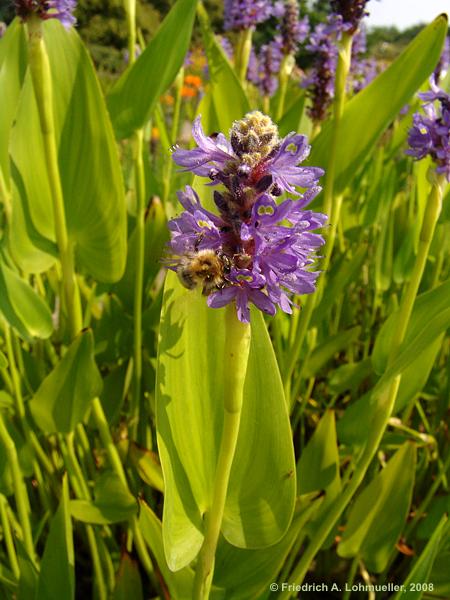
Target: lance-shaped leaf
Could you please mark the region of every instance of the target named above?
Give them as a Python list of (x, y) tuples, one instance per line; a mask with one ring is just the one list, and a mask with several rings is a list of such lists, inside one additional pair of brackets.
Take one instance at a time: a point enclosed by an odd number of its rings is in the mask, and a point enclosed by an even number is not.
[(19, 96), (26, 70), (27, 49), (24, 28), (20, 26), (19, 20), (15, 20), (7, 29), (0, 46), (0, 91), (2, 99), (2, 107), (0, 113), (0, 176), (9, 188), (9, 168), (8, 145), (10, 130), (17, 107)]
[(371, 482), (358, 497), (350, 511), (348, 522), (337, 550), (339, 555), (346, 558), (358, 556), (362, 559), (369, 570), (378, 573), (382, 571), (386, 566), (404, 525), (410, 506), (414, 481), (416, 458), (416, 452), (415, 445), (409, 442), (401, 447), (387, 465)]
[[(44, 38), (49, 58), (53, 91), (53, 108), (59, 168), (63, 194), (69, 239), (75, 248), (77, 265), (101, 281), (115, 281), (123, 274), (126, 256), (126, 211), (121, 170), (115, 140), (102, 94), (91, 60), (75, 29), (66, 30), (55, 18), (43, 23)], [(54, 254), (54, 234), (53, 211), (44, 157), (42, 137), (32, 82), (29, 74), (25, 80), (14, 126), (11, 135), (10, 151), (12, 163), (13, 191), (13, 219), (17, 221), (11, 241), (17, 240), (12, 250), (16, 259), (25, 270), (33, 271), (48, 267), (42, 257), (37, 265), (33, 255), (33, 246), (42, 253)], [(20, 247), (20, 227), (24, 227), (29, 239), (28, 246), (25, 250)]]
[(50, 336), (53, 330), (53, 325), (50, 310), (42, 299), (37, 294), (26, 281), (20, 278), (18, 274), (5, 265), (0, 258), (0, 312), (11, 326), (26, 340), (30, 340), (34, 337), (39, 337), (44, 339)]
[(73, 431), (77, 424), (82, 421), (93, 398), (100, 394), (102, 386), (102, 380), (94, 359), (93, 348), (93, 338), (91, 330), (85, 330), (74, 340), (64, 356), (49, 375), (44, 379), (30, 403), (30, 408), (33, 416), (41, 430), (48, 433), (67, 433)]
[(175, 78), (182, 65), (188, 50), (197, 2), (196, 0), (178, 0), (164, 20), (158, 31), (145, 50), (118, 80), (109, 94), (108, 99), (108, 106), (117, 137), (122, 138), (130, 136), (134, 131), (143, 126), (150, 117), (156, 103)]
[(80, 521), (95, 524), (106, 524), (124, 521), (135, 515), (138, 509), (137, 501), (125, 486), (117, 474), (111, 471), (105, 471), (95, 483), (94, 494), (95, 498), (94, 502), (86, 500), (70, 500), (70, 508), (72, 516)]
[(210, 78), (211, 93), (214, 112), (217, 118), (220, 131), (227, 131), (231, 126), (234, 120), (241, 119), (250, 109), (248, 100), (241, 84), (223, 49), (216, 39), (212, 30), (206, 13), (203, 8), (199, 8), (199, 14), (207, 60)]
[[(433, 71), (439, 59), (448, 27), (446, 15), (440, 15), (415, 38), (395, 61), (368, 86), (351, 99), (346, 106), (339, 131), (337, 145), (336, 176), (335, 189), (336, 193), (342, 192), (348, 184), (358, 168), (376, 147), (376, 142), (405, 105)], [(333, 124), (328, 123), (314, 141), (309, 164), (326, 168), (328, 159)]]
[[(430, 574), (441, 544), (443, 537), (449, 532), (448, 515), (443, 515), (434, 532), (421, 554), (415, 563), (403, 585), (407, 593), (401, 590), (390, 599), (393, 600), (400, 600), (400, 598), (407, 598), (407, 600), (420, 600), (426, 591), (436, 591), (436, 590), (422, 584), (434, 583), (432, 578), (430, 578)], [(448, 561), (447, 563), (445, 580), (448, 582)]]
[[(160, 334), (157, 385), (157, 420), (158, 442), (165, 482), (165, 497), (163, 521), (164, 546), (169, 566), (173, 571), (182, 568), (196, 557), (203, 539), (203, 515), (210, 507), (223, 421), (223, 401), (224, 309), (209, 309), (202, 295), (183, 289), (174, 274), (169, 272), (165, 289)], [(288, 528), (294, 507), (295, 495), (295, 466), (288, 414), (276, 361), (262, 316), (258, 311), (252, 311), (252, 339), (245, 387), (240, 431), (227, 496), (222, 532), (229, 543), (244, 548), (262, 547), (276, 543)]]
[(116, 574), (116, 583), (113, 595), (112, 600), (127, 600), (131, 598), (134, 600), (143, 600), (144, 598), (141, 578), (140, 576), (138, 563), (131, 558), (127, 552), (122, 553), (118, 570)]
[(67, 476), (63, 478), (62, 494), (58, 510), (50, 523), (50, 530), (46, 543), (40, 569), (36, 600), (59, 600), (63, 598), (69, 600), (75, 597), (75, 562), (71, 519), (69, 509), (69, 496)]
[[(4, 354), (0, 351), (0, 369), (4, 369), (7, 368), (8, 364), (8, 362)], [(5, 392), (0, 392), (0, 399), (2, 394), (5, 394)], [(1, 399), (0, 401), (0, 407), (2, 406)]]

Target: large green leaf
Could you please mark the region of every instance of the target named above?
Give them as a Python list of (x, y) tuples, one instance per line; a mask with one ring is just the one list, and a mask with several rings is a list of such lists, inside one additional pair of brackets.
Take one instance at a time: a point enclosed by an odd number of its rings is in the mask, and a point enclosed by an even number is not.
[[(157, 393), (157, 418), (158, 442), (165, 481), (165, 496), (163, 526), (164, 543), (168, 564), (174, 570), (182, 568), (195, 558), (203, 540), (203, 514), (210, 505), (223, 419), (223, 399), (224, 309), (214, 310), (207, 307), (205, 298), (198, 293), (185, 290), (177, 281), (176, 275), (169, 272), (165, 289), (160, 333)], [(231, 474), (222, 530), (227, 541), (240, 547), (260, 547), (276, 543), (288, 528), (294, 506), (295, 494), (295, 467), (289, 420), (276, 361), (261, 314), (252, 310), (252, 339), (244, 395), (244, 402), (239, 437)]]
[(214, 108), (214, 112), (217, 118), (220, 131), (227, 133), (234, 120), (241, 119), (250, 109), (248, 100), (241, 84), (223, 49), (216, 39), (210, 26), (209, 21), (204, 11), (200, 9), (199, 13), (208, 65), (210, 81), (212, 101)]
[(36, 600), (58, 600), (75, 598), (75, 562), (71, 520), (69, 509), (69, 495), (67, 477), (66, 475), (63, 480), (61, 500), (57, 511), (50, 523), (50, 531), (47, 539), (41, 564)]
[(52, 334), (53, 326), (50, 310), (45, 303), (30, 286), (27, 282), (20, 278), (18, 274), (5, 265), (0, 258), (0, 312), (6, 320), (24, 339), (29, 340), (34, 337), (47, 338)]
[[(433, 578), (430, 579), (430, 573), (439, 550), (441, 540), (446, 531), (449, 532), (448, 519), (448, 515), (443, 515), (440, 521), (424, 549), (412, 568), (408, 576), (403, 585), (404, 589), (399, 591), (395, 595), (391, 597), (391, 600), (399, 600), (404, 597), (407, 600), (419, 600), (422, 598), (424, 591), (428, 591), (433, 592), (431, 586), (427, 585), (425, 590), (424, 584), (433, 584)], [(448, 582), (448, 563), (447, 561), (446, 573)]]
[(0, 113), (0, 171), (2, 171), (4, 180), (8, 188), (9, 174), (9, 167), (8, 146), (10, 130), (17, 107), (19, 96), (26, 70), (27, 49), (24, 28), (20, 26), (19, 20), (15, 20), (8, 28), (0, 44), (0, 93), (2, 100), (2, 105)]
[[(351, 99), (346, 106), (339, 131), (337, 144), (336, 179), (335, 189), (336, 193), (343, 191), (358, 168), (376, 147), (376, 142), (405, 105), (433, 71), (438, 61), (442, 49), (448, 26), (446, 15), (440, 15), (415, 38), (395, 61), (368, 86)], [(326, 168), (327, 166), (333, 124), (329, 122), (314, 141), (310, 159), (310, 164)]]
[[(100, 281), (115, 281), (123, 274), (126, 256), (126, 212), (121, 170), (116, 145), (101, 91), (92, 63), (84, 46), (74, 29), (67, 31), (55, 18), (43, 23), (45, 44), (49, 55), (53, 92), (53, 107), (60, 174), (63, 192), (69, 239), (74, 245), (78, 265)], [(38, 270), (48, 267), (42, 257), (41, 264), (36, 264), (31, 248), (19, 248), (20, 234), (16, 229), (25, 226), (30, 238), (30, 242), (42, 252), (51, 253), (54, 236), (53, 211), (45, 164), (40, 126), (31, 78), (27, 76), (25, 81), (11, 138), (10, 150), (12, 159), (13, 193), (13, 216), (18, 220), (13, 240), (18, 238), (13, 250), (14, 256), (25, 270)]]
[(413, 443), (408, 442), (390, 459), (387, 465), (371, 482), (358, 497), (350, 511), (347, 524), (337, 550), (339, 555), (346, 558), (358, 556), (362, 559), (369, 570), (378, 573), (386, 567), (390, 557), (404, 525), (410, 506), (414, 481), (416, 458), (416, 449)]
[(113, 595), (112, 600), (127, 600), (131, 598), (134, 600), (144, 600), (141, 577), (140, 576), (138, 563), (132, 559), (128, 553), (123, 552), (121, 556), (119, 567), (116, 576), (116, 583)]
[(115, 84), (108, 97), (108, 105), (116, 135), (120, 138), (128, 137), (136, 130), (144, 125), (149, 119), (157, 101), (175, 78), (184, 61), (189, 45), (196, 10), (197, 0), (178, 0), (164, 20), (156, 34), (147, 47), (134, 64), (130, 66)]
[(73, 431), (77, 424), (82, 421), (93, 398), (99, 395), (102, 387), (102, 380), (94, 359), (93, 348), (93, 338), (91, 330), (83, 330), (72, 343), (66, 353), (50, 374), (44, 379), (36, 393), (30, 402), (30, 410), (40, 429), (48, 433), (67, 433)]
[(111, 471), (105, 471), (95, 483), (94, 492), (95, 499), (94, 502), (86, 500), (70, 500), (70, 510), (73, 517), (80, 521), (95, 524), (106, 524), (119, 522), (128, 520), (132, 516), (136, 515), (138, 508), (137, 502), (125, 486), (117, 474)]

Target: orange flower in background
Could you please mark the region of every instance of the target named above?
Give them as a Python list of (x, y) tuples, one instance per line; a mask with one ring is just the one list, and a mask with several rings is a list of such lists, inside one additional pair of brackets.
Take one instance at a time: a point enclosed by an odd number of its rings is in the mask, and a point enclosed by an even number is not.
[(160, 99), (163, 104), (170, 106), (174, 105), (174, 98), (173, 96), (169, 94), (164, 94)]
[(195, 75), (186, 75), (184, 79), (184, 84), (182, 88), (181, 93), (182, 97), (187, 98), (192, 98), (196, 96), (202, 86), (202, 80), (199, 76)]

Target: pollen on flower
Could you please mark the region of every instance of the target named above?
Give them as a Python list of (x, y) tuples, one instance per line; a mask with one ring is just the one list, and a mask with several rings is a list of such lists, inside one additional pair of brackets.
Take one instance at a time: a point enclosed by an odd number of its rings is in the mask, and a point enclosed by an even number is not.
[[(287, 313), (292, 312), (292, 296), (314, 292), (318, 273), (311, 270), (315, 252), (325, 241), (315, 231), (325, 224), (327, 216), (303, 209), (321, 190), (318, 183), (324, 171), (316, 167), (303, 167), (299, 164), (308, 156), (310, 149), (305, 136), (293, 133), (280, 140), (278, 129), (269, 117), (255, 110), (234, 123), (230, 131), (229, 139), (221, 133), (210, 136), (204, 135), (199, 116), (193, 124), (193, 136), (197, 146), (191, 150), (176, 148), (173, 154), (174, 161), (185, 169), (210, 179), (209, 185), (222, 186), (212, 194), (219, 214), (205, 210), (196, 193), (189, 185), (177, 195), (185, 211), (168, 223), (171, 234), (167, 267), (177, 272), (183, 285), (190, 289), (198, 284), (207, 296), (208, 306), (218, 308), (234, 302), (239, 320), (246, 322), (250, 320), (249, 303), (253, 304), (266, 313), (274, 315), (277, 306)], [(284, 191), (293, 194), (297, 199), (278, 200)], [(203, 269), (199, 268), (199, 256), (210, 256), (208, 264), (203, 260)]]

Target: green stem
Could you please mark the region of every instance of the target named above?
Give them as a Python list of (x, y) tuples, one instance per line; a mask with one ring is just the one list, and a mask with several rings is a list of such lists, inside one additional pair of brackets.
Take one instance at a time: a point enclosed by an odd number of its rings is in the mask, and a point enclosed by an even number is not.
[(53, 112), (53, 95), (49, 60), (43, 39), (41, 19), (32, 17), (28, 20), (29, 42), (29, 66), (37, 103), (47, 170), (52, 198), (56, 240), (59, 252), (62, 269), (62, 276), (66, 306), (72, 338), (78, 334), (82, 327), (81, 303), (75, 273), (73, 246), (68, 237), (63, 194), (58, 165), (58, 159)]
[[(184, 79), (184, 68), (182, 67), (179, 72), (175, 81), (175, 102), (173, 114), (172, 126), (170, 134), (170, 144), (168, 148), (173, 146), (177, 140), (179, 125), (182, 100), (182, 91)], [(173, 168), (173, 161), (170, 157), (165, 163), (163, 182), (163, 205), (166, 206), (171, 192), (171, 184)]]
[(7, 505), (7, 501), (4, 495), (0, 493), (0, 520), (2, 527), (2, 531), (8, 557), (12, 572), (18, 581), (19, 580), (20, 574), (20, 570), (15, 549), (11, 528), (6, 509)]
[(243, 390), (248, 360), (251, 333), (250, 325), (241, 323), (236, 316), (235, 306), (231, 304), (226, 307), (226, 332), (224, 362), (225, 379), (224, 384), (224, 419), (221, 443), (215, 477), (211, 506), (204, 515), (205, 529), (205, 537), (198, 558), (194, 583), (194, 589), (193, 596), (194, 600), (204, 600), (208, 598), (214, 571), (215, 555), (222, 522), (231, 470), (237, 444), (243, 399)]
[[(93, 399), (92, 409), (94, 418), (99, 431), (100, 438), (105, 449), (112, 468), (128, 490), (128, 484), (123, 466), (110, 432), (109, 426), (107, 421), (99, 398)], [(155, 575), (153, 565), (138, 525), (137, 517), (133, 517), (131, 521), (131, 526), (137, 551), (142, 565), (147, 573), (155, 589), (159, 588)]]
[(133, 356), (134, 360), (133, 371), (133, 396), (132, 419), (132, 430), (133, 438), (137, 440), (137, 435), (139, 423), (144, 421), (144, 416), (141, 412), (142, 395), (141, 391), (142, 369), (142, 320), (144, 277), (145, 247), (145, 181), (143, 159), (143, 130), (138, 130), (134, 135), (134, 157), (135, 179), (136, 209), (136, 270), (134, 288), (134, 345)]
[(276, 121), (279, 122), (284, 114), (284, 110), (287, 90), (289, 79), (295, 64), (295, 60), (293, 56), (289, 54), (290, 55), (285, 55), (282, 61), (279, 74), (279, 91), (277, 108), (276, 115)]
[(353, 560), (350, 566), (349, 572), (346, 583), (346, 590), (343, 595), (342, 600), (349, 600), (351, 593), (351, 588), (358, 568), (359, 562), (359, 558), (357, 555)]
[[(367, 471), (378, 449), (392, 413), (402, 376), (398, 375), (381, 387), (378, 398), (378, 411), (373, 419), (371, 433), (358, 464), (348, 485), (330, 508), (316, 533), (314, 538), (306, 549), (293, 574), (292, 580), (301, 585), (311, 563), (362, 482)], [(426, 206), (420, 237), (419, 249), (410, 281), (402, 298), (399, 316), (388, 359), (388, 368), (392, 365), (404, 340), (421, 280), (423, 275), (436, 224), (441, 210), (444, 181), (443, 177), (439, 177), (433, 185)], [(280, 595), (285, 598), (290, 597), (290, 591)]]
[(17, 509), (22, 531), (24, 545), (31, 561), (35, 563), (35, 554), (30, 521), (29, 508), (29, 501), (26, 486), (22, 474), (15, 445), (3, 421), (3, 418), (0, 411), (0, 440), (4, 445), (8, 458), (8, 462), (11, 472)]
[(237, 73), (240, 81), (243, 83), (246, 81), (247, 70), (251, 52), (252, 42), (253, 29), (249, 28), (240, 32), (238, 41), (236, 57), (237, 57), (236, 68)]

